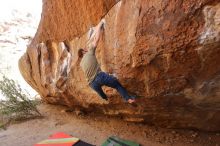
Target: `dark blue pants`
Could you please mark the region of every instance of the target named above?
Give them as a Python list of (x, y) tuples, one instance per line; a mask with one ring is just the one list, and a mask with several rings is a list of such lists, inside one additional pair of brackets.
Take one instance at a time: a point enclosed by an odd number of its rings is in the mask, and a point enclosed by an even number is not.
[(102, 87), (103, 85), (113, 88), (115, 88), (126, 101), (131, 98), (133, 97), (129, 96), (125, 88), (123, 87), (122, 86), (119, 82), (115, 77), (104, 72), (99, 72), (101, 73), (98, 73), (93, 81), (89, 84), (91, 88), (95, 90), (103, 99), (107, 100), (107, 97), (105, 93), (103, 92)]

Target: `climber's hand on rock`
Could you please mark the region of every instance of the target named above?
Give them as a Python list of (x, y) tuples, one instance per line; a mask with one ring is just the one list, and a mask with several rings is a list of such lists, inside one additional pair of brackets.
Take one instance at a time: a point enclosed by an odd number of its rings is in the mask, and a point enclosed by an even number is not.
[(98, 25), (98, 27), (97, 25), (98, 29), (103, 30), (105, 27), (105, 23), (106, 23), (104, 18), (102, 19), (101, 20)]
[(101, 24), (102, 29), (105, 29), (105, 26), (106, 22), (104, 18), (101, 20), (102, 26)]
[(94, 39), (95, 33), (95, 27), (90, 27), (89, 31), (88, 32), (88, 40), (92, 39), (93, 37)]

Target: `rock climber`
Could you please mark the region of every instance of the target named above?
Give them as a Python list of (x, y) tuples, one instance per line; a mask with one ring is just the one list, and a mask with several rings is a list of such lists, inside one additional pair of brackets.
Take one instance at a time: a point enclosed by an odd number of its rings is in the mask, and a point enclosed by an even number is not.
[(100, 39), (100, 38), (104, 31), (105, 20), (103, 18), (98, 25), (90, 31), (89, 40), (90, 42), (87, 48), (80, 48), (78, 51), (78, 56), (80, 60), (80, 66), (82, 69), (88, 82), (90, 87), (98, 93), (103, 99), (108, 100), (108, 99), (105, 93), (103, 92), (102, 87), (103, 85), (116, 89), (124, 99), (126, 101), (129, 103), (134, 103), (135, 101), (135, 97), (128, 94), (128, 93), (124, 87), (120, 84), (116, 77), (107, 73), (102, 71), (98, 62), (95, 54), (96, 48)]

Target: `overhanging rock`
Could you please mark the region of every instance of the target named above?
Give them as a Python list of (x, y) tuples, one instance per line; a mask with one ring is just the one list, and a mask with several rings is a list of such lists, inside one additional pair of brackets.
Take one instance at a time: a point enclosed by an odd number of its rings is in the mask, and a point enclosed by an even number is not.
[[(46, 101), (50, 103), (67, 105), (71, 107), (80, 107), (84, 110), (91, 112), (116, 116), (121, 116), (126, 120), (130, 121), (151, 123), (160, 126), (171, 128), (194, 128), (211, 131), (220, 131), (220, 125), (220, 34), (220, 2), (216, 0), (195, 0), (187, 1), (177, 0), (173, 1), (155, 0), (123, 0), (119, 1), (111, 0), (44, 0), (43, 5), (43, 9), (41, 21), (34, 39), (24, 55), (20, 58), (19, 65), (20, 71), (25, 79), (42, 97)], [(86, 32), (92, 25), (96, 25), (103, 16), (107, 22), (104, 35), (99, 44), (96, 54), (103, 70), (117, 75), (121, 83), (133, 94), (140, 96), (137, 100), (137, 106), (132, 106), (125, 103), (115, 90), (108, 88), (104, 89), (110, 99), (110, 103), (105, 103), (95, 92), (91, 90), (87, 84), (82, 71), (79, 66), (72, 63), (77, 59), (77, 50), (81, 47), (85, 47), (87, 35)]]

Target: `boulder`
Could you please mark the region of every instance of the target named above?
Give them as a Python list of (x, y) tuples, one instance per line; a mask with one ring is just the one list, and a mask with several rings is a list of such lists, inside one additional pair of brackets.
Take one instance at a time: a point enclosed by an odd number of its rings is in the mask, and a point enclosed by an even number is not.
[[(66, 105), (72, 108), (79, 108), (91, 113), (115, 116), (119, 116), (128, 121), (147, 123), (169, 128), (192, 128), (210, 131), (220, 131), (220, 95), (220, 2), (217, 0), (192, 0), (188, 1), (178, 0), (117, 0), (44, 0), (42, 16), (37, 32), (32, 42), (28, 47), (26, 52), (19, 61), (19, 66), (21, 73), (26, 81), (43, 97), (41, 98), (49, 103)], [(90, 88), (80, 67), (78, 61), (77, 52), (80, 47), (86, 47), (88, 43), (88, 31), (90, 27), (97, 25), (101, 18), (106, 18), (106, 24), (104, 34), (99, 43), (96, 53), (97, 58), (103, 71), (115, 74), (124, 87), (132, 94), (137, 96), (137, 100), (136, 105), (130, 105), (122, 100), (119, 94), (113, 89), (106, 87), (103, 88), (109, 98), (109, 102), (104, 101)]]

